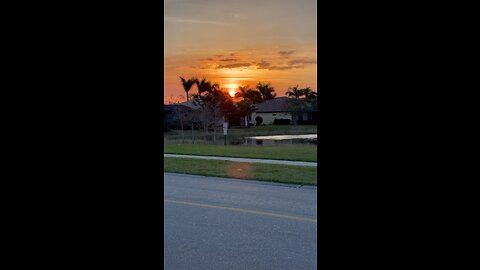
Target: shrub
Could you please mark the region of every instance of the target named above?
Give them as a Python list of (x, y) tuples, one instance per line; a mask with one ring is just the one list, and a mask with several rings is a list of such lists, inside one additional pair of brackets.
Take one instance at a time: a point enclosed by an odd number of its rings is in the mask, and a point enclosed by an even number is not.
[(298, 120), (298, 125), (316, 125), (316, 121), (312, 120)]
[(290, 119), (275, 119), (273, 123), (273, 125), (290, 125)]
[(255, 119), (257, 127), (258, 126), (260, 126), (263, 122), (263, 118), (259, 116), (258, 115)]

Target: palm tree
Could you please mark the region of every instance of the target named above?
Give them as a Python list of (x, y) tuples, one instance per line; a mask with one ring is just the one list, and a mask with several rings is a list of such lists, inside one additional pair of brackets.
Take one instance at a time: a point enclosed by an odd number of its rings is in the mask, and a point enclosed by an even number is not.
[(301, 96), (305, 94), (304, 93), (303, 89), (298, 89), (298, 85), (294, 87), (289, 87), (289, 89), (286, 93), (289, 97), (293, 96), (297, 99), (301, 97)]
[(245, 126), (249, 127), (248, 125), (249, 119), (248, 119), (251, 114), (253, 111), (253, 107), (251, 103), (247, 100), (243, 100), (237, 103), (238, 104), (238, 108), (245, 120)]
[(220, 91), (220, 85), (218, 83), (214, 82), (213, 84), (210, 84), (210, 88), (211, 90), (209, 91)]
[(194, 81), (194, 82), (197, 86), (198, 91), (200, 95), (205, 92), (210, 93), (211, 93), (219, 87), (219, 84), (217, 83), (213, 83), (213, 84), (209, 81), (207, 81), (205, 77), (201, 81), (197, 80)]
[(307, 100), (315, 99), (317, 96), (317, 92), (315, 92), (309, 87), (305, 87), (307, 88), (302, 89), (303, 94)]
[(261, 93), (257, 90), (249, 89), (246, 94), (246, 97), (244, 97), (252, 103), (252, 104), (261, 103), (263, 101)]
[(276, 95), (274, 88), (270, 86), (270, 83), (263, 83), (259, 82), (256, 86), (261, 95), (262, 99), (263, 102), (267, 100), (274, 99)]
[(239, 91), (240, 92), (236, 92), (235, 95), (236, 98), (241, 98), (246, 99), (248, 89), (249, 90), (250, 90), (248, 85), (244, 86), (240, 86), (238, 87)]
[(188, 93), (193, 85), (194, 85), (197, 79), (193, 77), (187, 80), (186, 80), (182, 77), (180, 77), (180, 79), (182, 83), (182, 85), (186, 93), (187, 99), (188, 102), (189, 97)]
[(239, 90), (235, 95), (236, 98), (242, 98), (247, 101), (251, 104), (259, 103), (262, 102), (262, 96), (259, 91), (252, 89), (250, 89), (248, 85), (246, 86), (241, 86), (238, 88)]
[(195, 82), (196, 85), (198, 90), (199, 95), (201, 96), (202, 93), (206, 91), (207, 91), (207, 82), (209, 82), (205, 79), (207, 78), (204, 78), (200, 81), (197, 79)]

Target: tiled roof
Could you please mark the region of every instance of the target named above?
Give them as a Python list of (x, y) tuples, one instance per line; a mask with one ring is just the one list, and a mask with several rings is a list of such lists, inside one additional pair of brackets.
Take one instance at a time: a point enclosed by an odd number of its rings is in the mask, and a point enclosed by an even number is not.
[[(265, 101), (265, 102), (257, 104), (255, 104), (256, 112), (262, 113), (279, 112), (289, 112), (289, 106), (287, 102), (292, 98), (284, 97), (279, 97), (274, 99)], [(311, 104), (308, 104), (309, 111), (315, 111), (315, 108), (312, 107)]]
[(191, 109), (195, 110), (199, 108), (199, 106), (193, 102), (193, 99), (191, 99), (191, 100), (177, 104), (180, 105), (185, 106)]
[(188, 101), (180, 103), (168, 104), (164, 104), (164, 109), (171, 110), (176, 107), (181, 106), (183, 106), (194, 110), (199, 108), (199, 106), (193, 103), (193, 100), (189, 100), (191, 101)]
[(270, 100), (268, 100), (262, 103), (256, 104), (255, 103), (256, 112), (281, 112), (286, 111), (286, 101), (289, 99), (286, 97), (280, 97)]

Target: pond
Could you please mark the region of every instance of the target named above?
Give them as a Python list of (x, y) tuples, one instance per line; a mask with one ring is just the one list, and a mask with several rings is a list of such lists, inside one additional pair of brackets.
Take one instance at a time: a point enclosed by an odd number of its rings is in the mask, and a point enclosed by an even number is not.
[[(261, 146), (269, 146), (276, 145), (281, 146), (285, 145), (285, 146), (297, 144), (304, 144), (317, 145), (317, 134), (305, 134), (301, 135), (287, 135), (253, 136), (231, 135), (227, 135), (227, 145), (238, 145)], [(216, 138), (216, 142), (214, 144), (213, 134), (203, 135), (195, 135), (195, 142), (191, 139), (193, 139), (189, 132), (185, 132), (185, 137), (182, 143), (188, 143), (186, 144), (194, 143), (223, 145), (224, 141), (223, 134), (217, 134)], [(164, 137), (164, 143), (176, 143), (181, 144), (182, 140), (180, 135)]]
[(317, 134), (304, 134), (302, 135), (285, 135), (263, 136), (258, 136), (246, 137), (244, 144), (249, 145), (267, 145), (292, 144), (317, 144)]

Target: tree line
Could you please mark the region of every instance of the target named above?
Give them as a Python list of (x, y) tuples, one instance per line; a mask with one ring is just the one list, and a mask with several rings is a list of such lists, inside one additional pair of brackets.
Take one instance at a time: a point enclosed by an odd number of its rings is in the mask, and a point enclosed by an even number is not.
[[(256, 89), (252, 89), (247, 86), (240, 86), (237, 93), (236, 92), (236, 97), (240, 97), (247, 100), (251, 101), (253, 103), (260, 103), (272, 99), (276, 97), (275, 89), (271, 85), (270, 83), (263, 83), (259, 82), (256, 86)], [(219, 83), (212, 83), (205, 78), (201, 80), (194, 77), (187, 79), (180, 77), (181, 82), (187, 97), (187, 102), (190, 96), (197, 97), (195, 94), (188, 94), (194, 85), (197, 85), (198, 95), (199, 96), (206, 92), (208, 93), (214, 91), (214, 89), (219, 87)]]

